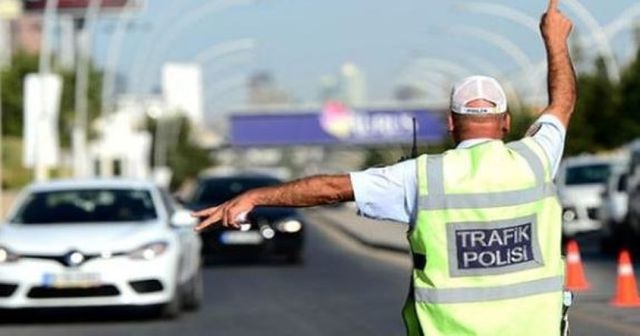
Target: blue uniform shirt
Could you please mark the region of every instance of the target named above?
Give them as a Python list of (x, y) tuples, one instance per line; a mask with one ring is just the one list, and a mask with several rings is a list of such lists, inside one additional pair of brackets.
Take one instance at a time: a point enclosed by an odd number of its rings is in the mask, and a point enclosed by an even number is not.
[[(411, 223), (416, 214), (417, 202), (417, 191), (416, 160), (408, 160), (397, 164), (380, 168), (373, 168), (358, 172), (351, 173), (350, 177), (359, 214), (369, 218), (390, 220), (403, 223)], [(550, 114), (544, 114), (531, 126), (531, 135), (542, 147), (553, 164), (553, 173), (555, 177), (563, 151), (566, 131), (561, 122), (554, 116)], [(456, 148), (467, 148), (488, 139), (470, 139), (460, 143)]]

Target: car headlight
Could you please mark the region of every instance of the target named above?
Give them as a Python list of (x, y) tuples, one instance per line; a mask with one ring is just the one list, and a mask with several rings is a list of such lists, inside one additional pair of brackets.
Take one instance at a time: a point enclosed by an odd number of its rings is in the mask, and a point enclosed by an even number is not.
[(130, 258), (136, 260), (151, 260), (163, 254), (167, 249), (169, 243), (162, 241), (158, 242), (155, 242), (144, 245), (130, 252), (129, 255)]
[(565, 209), (563, 212), (562, 217), (564, 221), (572, 221), (576, 219), (577, 215), (574, 209)]
[(19, 255), (16, 254), (12, 252), (8, 249), (0, 246), (0, 264), (3, 263), (8, 263), (17, 261), (19, 259)]
[(293, 233), (300, 231), (302, 228), (302, 224), (300, 221), (296, 220), (287, 220), (277, 224), (276, 227), (278, 230), (282, 232)]

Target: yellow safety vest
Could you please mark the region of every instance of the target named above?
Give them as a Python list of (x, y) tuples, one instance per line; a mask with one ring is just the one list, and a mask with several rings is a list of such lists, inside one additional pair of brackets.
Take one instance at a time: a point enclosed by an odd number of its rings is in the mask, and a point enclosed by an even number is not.
[(414, 260), (411, 291), (403, 312), (408, 335), (488, 335), (493, 336), (556, 335), (560, 333), (564, 265), (561, 256), (561, 209), (552, 180), (552, 167), (542, 148), (530, 137), (506, 145), (501, 141), (487, 141), (470, 148), (450, 150), (441, 155), (424, 155), (417, 158), (418, 210), (414, 225), (408, 236)]

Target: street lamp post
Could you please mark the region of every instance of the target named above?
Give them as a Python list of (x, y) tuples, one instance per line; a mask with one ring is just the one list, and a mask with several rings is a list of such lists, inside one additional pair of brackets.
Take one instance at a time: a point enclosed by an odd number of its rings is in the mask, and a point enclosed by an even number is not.
[(107, 115), (113, 111), (114, 107), (115, 83), (117, 68), (126, 31), (135, 16), (132, 10), (126, 13), (124, 18), (120, 19), (117, 24), (117, 26), (108, 44), (108, 52), (105, 63), (101, 90), (101, 116), (104, 121)]
[(91, 49), (91, 45), (94, 23), (98, 16), (98, 12), (103, 0), (90, 0), (84, 18), (77, 19), (75, 28), (77, 31), (77, 51), (75, 97), (75, 117), (72, 135), (72, 143), (74, 166), (74, 176), (77, 178), (88, 176), (87, 154), (88, 104), (89, 68)]
[(501, 35), (496, 33), (475, 27), (463, 26), (457, 26), (450, 29), (450, 31), (457, 34), (468, 35), (485, 41), (494, 45), (503, 51), (514, 60), (526, 77), (528, 77), (527, 85), (531, 91), (529, 92), (536, 92), (541, 89), (534, 84), (536, 83), (535, 68), (527, 54), (516, 44), (512, 41)]
[(234, 6), (247, 5), (255, 2), (255, 0), (220, 0), (218, 1), (207, 1), (200, 6), (182, 14), (176, 22), (166, 26), (161, 38), (158, 43), (153, 45), (151, 50), (143, 50), (138, 52), (138, 57), (148, 57), (148, 55), (152, 55), (151, 59), (146, 60), (140, 69), (133, 69), (134, 79), (134, 90), (138, 93), (143, 93), (145, 89), (144, 85), (152, 82), (153, 72), (161, 62), (166, 53), (173, 49), (174, 45), (185, 29), (190, 27), (195, 23), (207, 17), (212, 14)]

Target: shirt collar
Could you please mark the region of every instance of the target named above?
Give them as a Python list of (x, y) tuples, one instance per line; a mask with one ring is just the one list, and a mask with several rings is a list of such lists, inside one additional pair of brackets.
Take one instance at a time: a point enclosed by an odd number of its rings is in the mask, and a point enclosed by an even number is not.
[(477, 138), (473, 139), (468, 139), (461, 142), (456, 146), (456, 149), (466, 149), (472, 147), (481, 143), (489, 141), (496, 140), (497, 139), (485, 138)]

